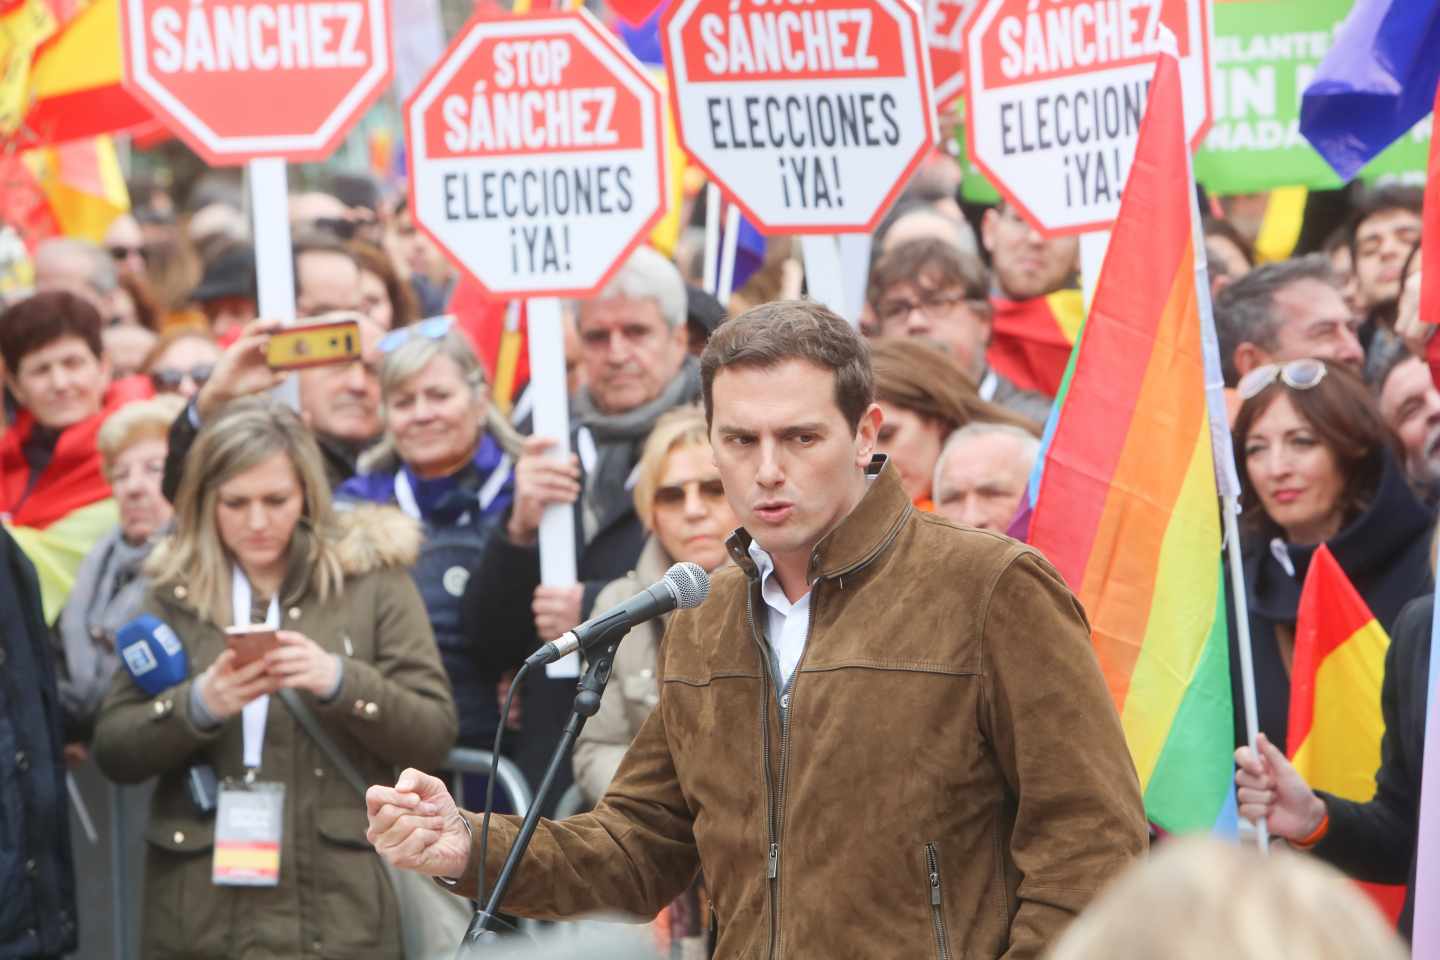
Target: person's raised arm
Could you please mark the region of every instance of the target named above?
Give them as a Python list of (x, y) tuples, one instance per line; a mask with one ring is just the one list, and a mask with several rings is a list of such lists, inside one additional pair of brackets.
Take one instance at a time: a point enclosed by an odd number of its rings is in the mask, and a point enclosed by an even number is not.
[(220, 355), (209, 378), (194, 400), (181, 411), (169, 432), (167, 453), (162, 481), (162, 494), (173, 503), (179, 487), (186, 457), (203, 422), (233, 399), (269, 390), (283, 382), (286, 373), (270, 369), (264, 357), (270, 334), (284, 326), (280, 321), (262, 319), (253, 322), (245, 328), (240, 337)]

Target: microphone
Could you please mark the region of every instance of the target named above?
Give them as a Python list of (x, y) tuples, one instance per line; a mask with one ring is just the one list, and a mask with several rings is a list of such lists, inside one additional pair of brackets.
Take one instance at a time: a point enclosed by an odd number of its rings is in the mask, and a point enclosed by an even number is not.
[(543, 645), (525, 661), (530, 666), (548, 664), (578, 650), (586, 650), (603, 638), (629, 629), (634, 626), (675, 609), (689, 609), (699, 606), (708, 595), (710, 585), (707, 572), (696, 563), (684, 562), (673, 565), (662, 579), (626, 601), (568, 631), (556, 640)]
[(188, 675), (188, 657), (179, 639), (169, 626), (153, 615), (142, 614), (120, 628), (116, 636), (116, 648), (128, 672), (136, 684), (148, 695), (154, 696), (184, 681)]

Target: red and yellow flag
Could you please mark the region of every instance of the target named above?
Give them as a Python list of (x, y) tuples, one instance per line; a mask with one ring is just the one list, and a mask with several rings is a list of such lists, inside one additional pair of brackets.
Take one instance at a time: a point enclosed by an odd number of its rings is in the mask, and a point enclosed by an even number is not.
[[(1314, 552), (1299, 601), (1292, 669), (1287, 751), (1296, 769), (1311, 787), (1351, 801), (1364, 802), (1373, 798), (1385, 726), (1380, 704), (1385, 660), (1390, 640), (1326, 545), (1322, 545)], [(1404, 897), (1404, 887), (1362, 884), (1394, 921), (1398, 916)]]
[(1064, 289), (1045, 296), (1019, 301), (998, 297), (991, 298), (994, 311), (991, 343), (987, 351), (987, 360), (997, 372), (1023, 389), (1037, 391), (1053, 397), (1058, 393), (1073, 346), (1085, 316), (1082, 292), (1078, 289)]

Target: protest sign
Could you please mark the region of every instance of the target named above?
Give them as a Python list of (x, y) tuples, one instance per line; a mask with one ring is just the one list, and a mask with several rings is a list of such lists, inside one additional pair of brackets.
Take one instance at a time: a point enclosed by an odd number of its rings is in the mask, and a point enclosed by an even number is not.
[(405, 106), (406, 140), (411, 165), (410, 208), (418, 226), (431, 236), (447, 256), (495, 296), (583, 296), (596, 290), (664, 214), (666, 175), (661, 93), (646, 72), (587, 12), (577, 11), (475, 20), (464, 29)]
[(965, 75), (964, 35), (966, 26), (977, 5), (977, 0), (925, 0), (925, 19), (927, 42), (930, 54), (936, 109), (945, 110), (959, 97), (963, 90)]
[[(1352, 0), (1217, 0), (1214, 11), (1215, 31), (1213, 81), (1214, 123), (1194, 161), (1197, 179), (1216, 194), (1256, 192), (1282, 186), (1303, 186), (1314, 189), (1337, 188), (1342, 181), (1299, 132), (1301, 95), (1332, 45), (1335, 32), (1352, 7)], [(1365, 180), (1385, 175), (1408, 174), (1419, 178), (1425, 169), (1430, 125), (1423, 121), (1364, 168), (1360, 175)]]
[(388, 86), (392, 72), (386, 0), (276, 0), (211, 0), (203, 5), (186, 0), (122, 0), (120, 10), (127, 87), (210, 165), (238, 164), (259, 157), (281, 157), (291, 161), (316, 161), (328, 157), (352, 124)]
[(966, 36), (967, 76), (965, 88), (968, 155), (1025, 218), (1051, 236), (1104, 230), (1115, 218), (1144, 112), (1156, 54), (1162, 49), (1162, 26), (1174, 35), (1183, 89), (1185, 132), (1193, 147), (1205, 133), (1209, 120), (1210, 0), (1045, 0), (986, 0), (974, 14)]
[(678, 0), (661, 22), (672, 101), (682, 143), (690, 155), (764, 233), (870, 232), (936, 140), (936, 123), (922, 15), (911, 0)]

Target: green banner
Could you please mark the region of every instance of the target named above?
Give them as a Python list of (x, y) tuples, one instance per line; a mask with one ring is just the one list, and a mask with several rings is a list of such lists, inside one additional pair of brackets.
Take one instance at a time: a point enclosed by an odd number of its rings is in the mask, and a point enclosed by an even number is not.
[[(1254, 193), (1282, 186), (1303, 186), (1315, 189), (1338, 188), (1342, 182), (1299, 132), (1300, 96), (1329, 48), (1337, 28), (1352, 6), (1352, 0), (1216, 0), (1212, 79), (1213, 127), (1195, 158), (1196, 177), (1213, 194)], [(1430, 126), (1428, 117), (1368, 165), (1359, 175), (1363, 180), (1392, 175), (1423, 174), (1427, 159)]]
[[(1213, 126), (1195, 157), (1195, 177), (1214, 195), (1260, 192), (1287, 185), (1329, 190), (1342, 185), (1340, 180), (1299, 131), (1300, 97), (1331, 44), (1335, 33), (1354, 0), (1214, 0), (1215, 41), (1212, 51)], [(1418, 181), (1424, 178), (1430, 139), (1430, 121), (1428, 117), (1364, 168), (1359, 178), (1404, 177)], [(964, 175), (962, 194), (972, 202), (993, 202), (999, 196), (964, 154), (962, 133), (960, 159)]]

